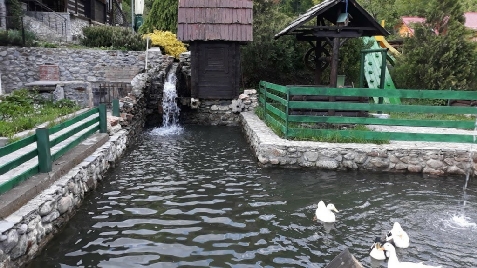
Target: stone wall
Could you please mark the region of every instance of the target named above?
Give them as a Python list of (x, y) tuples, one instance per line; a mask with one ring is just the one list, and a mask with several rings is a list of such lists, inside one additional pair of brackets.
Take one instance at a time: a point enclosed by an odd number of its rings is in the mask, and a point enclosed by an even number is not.
[(109, 140), (92, 154), (64, 175), (51, 186), (32, 199), (25, 205), (4, 219), (0, 219), (0, 267), (5, 268), (21, 267), (35, 256), (55, 234), (59, 232), (64, 224), (68, 222), (89, 192), (93, 191), (103, 178), (103, 174), (110, 168), (114, 166), (119, 157), (124, 153), (125, 149), (136, 141), (144, 125), (145, 107), (142, 92), (135, 92), (127, 97), (120, 100), (121, 118), (108, 116), (108, 131), (110, 135)]
[[(145, 51), (126, 51), (60, 48), (0, 47), (0, 69), (2, 84), (2, 90), (8, 93), (16, 89), (22, 88), (27, 83), (39, 80), (39, 66), (49, 64), (55, 65), (59, 66), (60, 77), (60, 81), (85, 81), (89, 82), (114, 81), (129, 81), (145, 67)], [(163, 57), (160, 50), (148, 51), (148, 65), (153, 66), (160, 65), (163, 61)]]
[(56, 12), (37, 12), (27, 11), (24, 18), (24, 22), (28, 30), (33, 32), (38, 39), (47, 41), (52, 42), (62, 42), (71, 41), (71, 38), (69, 34), (70, 22), (70, 16), (68, 13)]
[(280, 138), (271, 130), (253, 113), (241, 113), (241, 122), (247, 138), (261, 165), (266, 166), (297, 167), (343, 170), (364, 170), (385, 172), (418, 173), (429, 175), (463, 175), (472, 170), (474, 175), (477, 175), (477, 154), (471, 152), (472, 148), (469, 144), (420, 142), (392, 142), (388, 144), (379, 145), (373, 144), (341, 144), (305, 141), (291, 141)]
[(236, 100), (199, 100), (199, 107), (196, 109), (192, 109), (187, 106), (182, 106), (181, 117), (181, 122), (188, 124), (213, 125), (238, 126), (240, 125), (240, 119), (239, 114), (242, 112), (253, 111), (258, 105), (258, 99), (256, 90), (252, 89), (245, 90)]

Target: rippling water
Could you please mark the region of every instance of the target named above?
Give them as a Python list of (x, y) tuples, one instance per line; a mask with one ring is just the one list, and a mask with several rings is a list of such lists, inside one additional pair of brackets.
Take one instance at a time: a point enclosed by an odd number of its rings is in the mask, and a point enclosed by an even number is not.
[[(462, 190), (465, 178), (424, 179), (418, 176), (289, 169), (259, 169), (240, 128), (187, 126), (180, 135), (159, 136), (153, 132), (145, 132), (142, 141), (122, 159), (117, 168), (107, 175), (102, 186), (85, 200), (84, 204), (64, 229), (29, 267), (239, 267), (324, 267), (346, 247), (366, 267), (387, 267), (384, 262), (371, 262), (368, 249), (375, 236), (382, 235), (391, 228), (394, 221), (399, 221), (411, 238), (411, 246), (407, 249), (398, 249), (397, 254), (401, 261), (418, 261), (446, 267), (477, 267), (476, 251), (477, 245), (477, 195), (474, 182), (470, 180), (466, 194)], [(312, 221), (314, 210), (319, 200), (334, 203), (338, 210), (336, 223), (330, 226)]]

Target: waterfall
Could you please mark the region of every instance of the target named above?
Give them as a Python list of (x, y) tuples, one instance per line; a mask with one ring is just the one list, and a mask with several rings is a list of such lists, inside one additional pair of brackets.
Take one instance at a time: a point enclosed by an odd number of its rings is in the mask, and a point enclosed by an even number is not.
[(176, 101), (177, 96), (176, 87), (176, 83), (177, 79), (175, 73), (172, 68), (167, 75), (164, 84), (162, 104), (163, 110), (163, 120), (161, 128), (155, 128), (150, 133), (162, 136), (167, 135), (180, 134), (183, 129), (179, 124), (180, 109)]

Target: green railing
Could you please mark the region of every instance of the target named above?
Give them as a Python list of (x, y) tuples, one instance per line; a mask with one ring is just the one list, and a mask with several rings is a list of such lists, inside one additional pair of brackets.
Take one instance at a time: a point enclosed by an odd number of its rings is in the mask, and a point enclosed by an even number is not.
[[(15, 168), (38, 156), (38, 164), (30, 166), (24, 171), (19, 174), (14, 175), (6, 181), (0, 181), (0, 194), (4, 193), (17, 185), (21, 182), (38, 173), (46, 173), (52, 171), (52, 163), (63, 155), (69, 150), (97, 131), (103, 133), (107, 133), (106, 114), (106, 106), (103, 104), (51, 128), (38, 128), (33, 135), (27, 137), (0, 148), (0, 157), (11, 155), (13, 156), (8, 158), (8, 162), (0, 164), (0, 175), (3, 175)], [(90, 127), (90, 129), (77, 137), (63, 146), (51, 155), (51, 148)], [(68, 130), (54, 138), (49, 137), (75, 124), (75, 127)], [(32, 147), (21, 156), (19, 150), (23, 149), (28, 146)], [(81, 123), (81, 121), (96, 114), (99, 115)], [(99, 124), (91, 128), (94, 124)]]
[[(366, 103), (331, 101), (309, 101), (315, 97), (336, 97), (394, 98), (409, 99), (440, 99), (463, 100), (477, 100), (477, 92), (471, 91), (427, 90), (411, 90), (403, 89), (389, 90), (362, 88), (326, 88), (302, 86), (284, 86), (261, 81), (259, 85), (259, 103), (263, 107), (266, 122), (279, 131), (285, 138), (308, 137), (315, 137), (335, 135), (367, 140), (433, 141), (450, 142), (474, 143), (474, 135), (458, 134), (384, 132), (357, 130), (342, 130), (299, 127), (304, 124), (310, 125), (319, 123), (398, 126), (474, 129), (475, 121), (436, 120), (410, 119), (391, 119), (368, 117), (358, 117), (305, 114), (301, 115), (292, 113), (296, 110), (307, 111), (325, 110), (334, 111), (357, 111), (366, 112), (373, 111), (385, 113), (394, 112), (420, 114), (446, 114), (450, 115), (477, 114), (477, 108), (473, 107), (439, 106), (392, 104)], [(295, 96), (301, 96), (300, 100), (293, 100)]]

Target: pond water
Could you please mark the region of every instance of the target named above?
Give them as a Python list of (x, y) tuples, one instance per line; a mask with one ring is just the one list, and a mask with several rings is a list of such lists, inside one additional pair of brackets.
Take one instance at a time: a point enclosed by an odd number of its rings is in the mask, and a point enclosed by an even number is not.
[[(460, 177), (427, 179), (414, 175), (373, 174), (358, 172), (340, 172), (313, 170), (259, 168), (240, 128), (187, 126), (182, 134), (162, 136), (145, 131), (141, 142), (125, 155), (115, 169), (107, 174), (102, 185), (86, 199), (79, 211), (28, 267), (246, 267), (324, 267), (346, 247), (366, 267), (387, 267), (386, 262), (371, 261), (368, 250), (375, 236), (384, 235), (392, 226), (394, 221), (399, 221), (412, 239), (409, 249), (398, 249), (397, 254), (400, 261), (420, 261), (445, 267), (477, 267), (476, 249), (477, 245), (477, 196), (475, 183), (471, 179), (467, 191), (462, 191), (465, 179)], [(334, 203), (339, 212), (334, 226), (326, 226), (312, 220), (316, 206), (320, 200)]]

